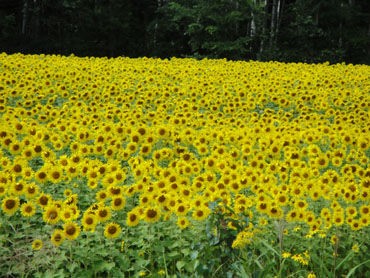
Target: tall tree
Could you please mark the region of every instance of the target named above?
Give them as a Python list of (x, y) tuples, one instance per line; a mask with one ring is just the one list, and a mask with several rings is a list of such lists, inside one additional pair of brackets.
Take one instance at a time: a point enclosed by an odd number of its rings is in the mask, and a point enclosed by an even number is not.
[(320, 62), (324, 61), (337, 62), (370, 63), (370, 1), (366, 0), (188, 0), (51, 0), (0, 0), (0, 51), (32, 53), (52, 53), (103, 56), (113, 56), (124, 55), (132, 57), (143, 56), (153, 56), (166, 57), (177, 56), (208, 57), (217, 58)]
[(185, 54), (200, 57), (223, 57), (233, 59), (248, 59), (255, 58), (259, 46), (255, 42), (260, 40), (260, 23), (259, 16), (262, 11), (262, 7), (258, 1), (218, 0), (211, 1), (203, 0), (198, 1), (168, 1), (163, 6), (158, 9), (158, 15), (155, 26), (160, 26), (160, 35), (167, 41), (171, 42), (174, 49), (182, 50), (186, 50)]

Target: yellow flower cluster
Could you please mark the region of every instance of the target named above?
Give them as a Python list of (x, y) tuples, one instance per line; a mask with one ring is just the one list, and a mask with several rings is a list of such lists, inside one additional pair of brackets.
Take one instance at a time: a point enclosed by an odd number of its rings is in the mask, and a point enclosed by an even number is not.
[(282, 253), (282, 257), (285, 259), (289, 258), (301, 264), (306, 266), (308, 265), (310, 260), (310, 256), (308, 252), (309, 251), (304, 251), (306, 252), (295, 254), (292, 255), (290, 252), (284, 252)]
[(247, 217), (252, 222), (262, 227), (271, 219), (281, 219), (307, 227), (311, 232), (346, 225), (355, 231), (370, 226), (370, 172), (369, 168), (370, 126), (369, 108), (370, 102), (370, 67), (366, 66), (317, 64), (319, 65), (251, 62), (231, 62), (223, 60), (170, 59), (86, 58), (39, 55), (4, 54), (0, 56), (0, 192), (1, 212), (11, 217), (19, 212), (24, 217), (34, 217), (56, 228), (50, 238), (55, 245), (77, 238), (81, 231), (95, 231), (98, 225), (104, 225), (104, 235), (108, 238), (118, 237), (123, 225), (134, 226), (143, 221), (151, 223), (177, 217), (180, 228), (190, 227), (193, 221), (202, 221), (212, 214), (212, 204), (235, 220)]
[(242, 249), (243, 248), (247, 245), (250, 245), (255, 237), (260, 231), (257, 229), (256, 229), (252, 227), (254, 226), (250, 225), (247, 227), (242, 231), (238, 233), (235, 240), (234, 240), (232, 244), (232, 248), (238, 249)]

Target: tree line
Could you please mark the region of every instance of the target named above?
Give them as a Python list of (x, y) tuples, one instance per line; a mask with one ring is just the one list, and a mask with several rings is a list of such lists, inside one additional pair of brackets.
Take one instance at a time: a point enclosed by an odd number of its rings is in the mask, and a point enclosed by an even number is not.
[(235, 60), (274, 60), (290, 62), (341, 62), (370, 64), (370, 1), (365, 0), (140, 0), (0, 0), (0, 52), (8, 52), (37, 53), (88, 56), (168, 57), (225, 58)]

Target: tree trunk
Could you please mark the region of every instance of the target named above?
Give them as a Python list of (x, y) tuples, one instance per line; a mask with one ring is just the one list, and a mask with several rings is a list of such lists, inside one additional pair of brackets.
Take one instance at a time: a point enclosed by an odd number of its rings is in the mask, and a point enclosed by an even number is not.
[(267, 26), (268, 19), (267, 17), (269, 13), (268, 12), (268, 1), (266, 0), (262, 0), (264, 1), (264, 5), (265, 9), (263, 18), (262, 29), (262, 34), (260, 44), (259, 54), (261, 55), (263, 53), (265, 45), (265, 43), (267, 40), (267, 31), (268, 33)]
[(272, 5), (271, 15), (270, 32), (270, 42), (269, 40), (270, 48), (272, 48), (273, 47), (275, 39), (276, 24), (277, 6), (277, 0), (273, 0)]
[(26, 33), (26, 27), (28, 23), (28, 0), (24, 0), (23, 2), (22, 17), (22, 27), (21, 31), (22, 35), (25, 35)]
[(276, 25), (275, 34), (274, 43), (276, 46), (280, 29), (282, 18), (283, 10), (285, 2), (284, 0), (278, 0), (277, 16), (276, 21)]
[(250, 36), (253, 38), (254, 37), (256, 33), (256, 29), (255, 18), (254, 9), (256, 5), (256, 0), (253, 0), (253, 7), (251, 7), (251, 14), (250, 31)]

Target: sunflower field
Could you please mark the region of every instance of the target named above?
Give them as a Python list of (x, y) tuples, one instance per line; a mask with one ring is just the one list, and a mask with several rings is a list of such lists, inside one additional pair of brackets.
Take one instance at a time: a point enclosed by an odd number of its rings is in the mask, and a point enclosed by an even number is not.
[(0, 61), (0, 277), (370, 277), (370, 67), (365, 65), (250, 62), (203, 59), (103, 58), (50, 55), (1, 54)]

